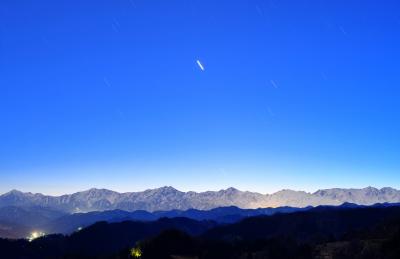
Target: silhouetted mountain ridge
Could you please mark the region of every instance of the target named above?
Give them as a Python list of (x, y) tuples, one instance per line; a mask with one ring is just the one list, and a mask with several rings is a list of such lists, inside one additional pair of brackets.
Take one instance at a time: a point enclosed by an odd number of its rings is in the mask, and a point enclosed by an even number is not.
[(153, 221), (162, 218), (186, 218), (196, 220), (198, 221), (209, 220), (224, 224), (236, 222), (247, 217), (263, 215), (272, 215), (278, 213), (288, 213), (310, 209), (308, 208), (297, 208), (285, 207), (277, 208), (255, 209), (242, 209), (232, 206), (212, 209), (207, 211), (192, 209), (184, 211), (177, 210), (167, 211), (158, 211), (154, 212), (138, 211), (130, 212), (119, 210), (115, 210), (99, 212), (77, 213), (66, 215), (55, 220), (51, 221), (46, 224), (42, 225), (41, 229), (47, 233), (62, 233), (67, 234), (77, 230), (79, 228), (85, 227), (99, 221), (118, 222), (130, 220), (139, 221)]

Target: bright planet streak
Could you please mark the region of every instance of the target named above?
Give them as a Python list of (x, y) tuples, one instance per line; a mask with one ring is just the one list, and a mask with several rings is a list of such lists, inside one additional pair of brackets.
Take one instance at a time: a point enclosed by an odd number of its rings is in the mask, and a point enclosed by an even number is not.
[(196, 62), (202, 71), (205, 71), (205, 68), (204, 67), (200, 61), (201, 60), (196, 60)]

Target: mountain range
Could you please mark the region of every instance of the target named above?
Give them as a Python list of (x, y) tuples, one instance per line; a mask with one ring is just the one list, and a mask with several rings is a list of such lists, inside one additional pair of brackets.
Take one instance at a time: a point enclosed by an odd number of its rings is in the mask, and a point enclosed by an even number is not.
[(15, 190), (13, 190), (0, 196), (0, 208), (13, 206), (16, 207), (40, 207), (66, 213), (72, 213), (98, 211), (115, 210), (131, 211), (143, 210), (149, 212), (159, 211), (182, 210), (196, 209), (201, 210), (209, 210), (220, 207), (234, 206), (244, 209), (269, 208), (282, 207), (286, 206), (300, 208), (311, 206), (330, 205), (340, 205), (344, 203), (352, 203), (360, 205), (372, 205), (378, 203), (396, 203), (400, 202), (400, 191), (389, 187), (379, 189), (371, 187), (360, 189), (325, 189), (310, 193), (302, 191), (282, 190), (272, 194), (262, 194), (254, 192), (242, 191), (233, 188), (217, 191), (195, 192), (182, 192), (171, 187), (162, 187), (155, 189), (151, 189), (140, 192), (134, 192), (120, 193), (105, 189), (94, 189), (61, 196), (50, 196), (37, 193), (26, 193)]

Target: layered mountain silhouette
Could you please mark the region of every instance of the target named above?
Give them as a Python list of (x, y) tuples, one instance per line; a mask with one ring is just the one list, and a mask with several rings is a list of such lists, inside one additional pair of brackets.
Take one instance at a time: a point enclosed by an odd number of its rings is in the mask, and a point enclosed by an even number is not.
[(67, 195), (57, 196), (50, 196), (41, 194), (25, 193), (15, 190), (11, 191), (0, 196), (0, 207), (16, 206), (17, 207), (32, 207), (39, 206), (67, 213), (113, 210), (135, 211), (140, 210), (144, 210), (150, 212), (158, 211), (181, 210), (195, 209), (202, 210), (208, 210), (220, 207), (234, 206), (245, 209), (250, 209), (288, 206), (302, 208), (310, 206), (329, 205), (339, 205), (347, 202), (362, 205), (370, 205), (378, 203), (395, 203), (400, 202), (400, 191), (392, 188), (387, 188), (377, 189), (372, 187), (368, 187), (363, 189), (330, 189), (320, 190), (314, 193), (309, 193), (301, 191), (284, 190), (271, 194), (262, 194), (254, 192), (240, 191), (234, 188), (229, 188), (225, 190), (201, 192), (182, 192), (171, 187), (161, 187), (163, 188), (151, 189), (140, 192), (136, 192), (120, 193), (104, 189), (92, 189), (85, 191)]
[[(400, 240), (400, 206), (382, 205), (369, 207), (347, 204), (343, 206), (323, 206), (300, 212), (276, 214), (272, 216), (263, 216), (251, 217), (233, 224), (219, 225), (212, 221), (198, 221), (181, 217), (170, 219), (164, 218), (150, 222), (128, 221), (113, 223), (100, 222), (67, 236), (61, 235), (49, 235), (32, 241), (24, 240), (12, 240), (0, 239), (0, 249), (4, 258), (127, 258), (206, 258), (230, 258), (234, 259), (247, 258), (316, 258), (386, 258), (391, 259), (399, 258), (400, 252), (398, 244)], [(140, 250), (140, 256), (132, 256), (132, 247)]]
[(201, 221), (207, 220), (222, 224), (234, 223), (248, 217), (264, 215), (273, 215), (277, 213), (288, 213), (307, 210), (313, 207), (302, 208), (282, 207), (277, 208), (243, 209), (235, 207), (222, 207), (209, 210), (200, 210), (192, 209), (184, 211), (178, 210), (149, 212), (141, 210), (131, 212), (120, 210), (98, 211), (68, 214), (39, 207), (21, 207), (9, 206), (0, 208), (0, 237), (19, 238), (27, 237), (33, 231), (39, 230), (48, 234), (54, 233), (69, 234), (100, 221), (111, 222), (133, 221), (146, 222), (155, 221), (164, 218), (186, 218)]

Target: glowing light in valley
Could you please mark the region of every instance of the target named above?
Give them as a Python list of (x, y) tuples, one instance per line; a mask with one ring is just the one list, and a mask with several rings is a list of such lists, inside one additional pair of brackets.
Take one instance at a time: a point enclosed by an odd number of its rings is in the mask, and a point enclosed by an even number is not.
[(205, 71), (205, 69), (203, 65), (200, 61), (201, 60), (196, 60), (196, 62), (199, 67), (202, 71)]
[(43, 232), (37, 231), (33, 231), (35, 232), (32, 232), (28, 238), (27, 238), (29, 242), (33, 242), (32, 241), (41, 237), (45, 236), (45, 233)]

